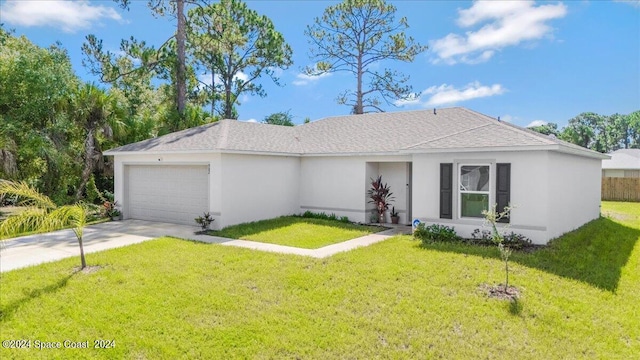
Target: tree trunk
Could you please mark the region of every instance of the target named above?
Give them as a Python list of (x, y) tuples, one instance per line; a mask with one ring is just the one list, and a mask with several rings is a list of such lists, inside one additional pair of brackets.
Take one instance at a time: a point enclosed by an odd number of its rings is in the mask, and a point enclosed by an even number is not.
[(81, 182), (77, 190), (75, 197), (78, 202), (82, 197), (84, 190), (93, 170), (94, 166), (94, 154), (95, 150), (94, 141), (95, 143), (94, 135), (95, 129), (89, 129), (85, 141), (85, 152), (84, 167), (81, 176)]
[(86, 263), (83, 246), (83, 241), (81, 237), (79, 237), (78, 240), (80, 249), (81, 263), (81, 270), (85, 268), (86, 267)]
[(215, 113), (215, 76), (214, 67), (212, 63), (211, 70), (211, 116), (214, 117)]
[(357, 86), (356, 99), (355, 114), (364, 114), (363, 108), (363, 104), (362, 83), (363, 74), (362, 67), (362, 54), (358, 54), (357, 73)]
[(177, 55), (178, 62), (177, 69), (177, 110), (181, 118), (183, 117), (186, 104), (186, 57), (185, 53), (186, 31), (185, 32), (186, 23), (184, 13), (184, 0), (177, 0), (177, 31), (176, 35)]
[(505, 293), (509, 294), (508, 293), (508, 289), (509, 277), (509, 273), (508, 260), (505, 260), (505, 270), (506, 274), (505, 289)]

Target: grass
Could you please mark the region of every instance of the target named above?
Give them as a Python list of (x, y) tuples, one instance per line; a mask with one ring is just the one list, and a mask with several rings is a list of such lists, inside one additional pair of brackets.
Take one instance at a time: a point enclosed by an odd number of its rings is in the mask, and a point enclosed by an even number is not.
[(319, 219), (286, 216), (278, 218), (234, 225), (218, 231), (210, 231), (210, 235), (268, 243), (311, 249), (314, 249), (341, 242), (384, 230), (380, 227), (359, 225), (332, 220)]
[[(503, 281), (502, 265), (496, 248), (441, 244), (422, 247), (408, 236), (395, 237), (374, 245), (324, 259), (278, 254), (164, 238), (86, 256), (90, 265), (103, 266), (96, 273), (74, 273), (75, 258), (1, 274), (0, 319), (1, 339), (31, 339), (32, 349), (0, 349), (0, 358), (36, 359), (41, 358), (153, 359), (194, 358), (293, 358), (316, 359), (369, 358), (443, 358), (466, 359), (491, 358), (546, 359), (573, 358), (632, 359), (640, 353), (640, 246), (638, 242), (640, 203), (620, 210), (617, 204), (604, 204), (602, 208), (627, 219), (600, 218), (582, 229), (557, 240), (545, 250), (515, 254), (510, 281), (523, 292), (518, 303), (489, 299), (478, 286)], [(67, 349), (38, 351), (32, 347), (34, 341), (65, 341), (115, 340), (115, 349)]]

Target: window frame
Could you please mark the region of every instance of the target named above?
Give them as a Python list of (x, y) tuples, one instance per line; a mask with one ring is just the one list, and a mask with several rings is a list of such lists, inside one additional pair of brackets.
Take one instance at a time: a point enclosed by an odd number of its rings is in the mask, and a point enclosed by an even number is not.
[[(478, 217), (462, 216), (462, 194), (477, 194), (488, 195), (488, 210), (491, 208), (492, 200), (494, 196), (493, 191), (495, 180), (495, 174), (493, 174), (494, 169), (492, 163), (486, 162), (461, 162), (457, 164), (456, 189), (457, 199), (456, 203), (457, 207), (457, 213), (458, 219), (475, 220), (485, 221), (483, 216)], [(461, 190), (462, 180), (462, 168), (467, 166), (484, 166), (488, 167), (489, 178), (487, 191), (475, 191)]]

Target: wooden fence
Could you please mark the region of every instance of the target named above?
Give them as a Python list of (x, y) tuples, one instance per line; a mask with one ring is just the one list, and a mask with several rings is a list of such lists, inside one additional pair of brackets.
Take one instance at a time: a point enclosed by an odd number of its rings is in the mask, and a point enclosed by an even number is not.
[(623, 201), (640, 202), (640, 178), (626, 178), (602, 177), (601, 200), (618, 201)]

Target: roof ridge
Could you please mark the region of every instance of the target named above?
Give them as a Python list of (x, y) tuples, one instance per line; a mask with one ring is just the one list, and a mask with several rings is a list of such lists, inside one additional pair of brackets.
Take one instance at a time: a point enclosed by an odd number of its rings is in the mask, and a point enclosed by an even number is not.
[(444, 139), (453, 136), (459, 135), (464, 133), (482, 128), (488, 126), (492, 125), (492, 123), (484, 123), (486, 124), (479, 125), (475, 127), (463, 130), (449, 134), (438, 137), (420, 142), (403, 148), (404, 149), (409, 149), (432, 142)]
[[(401, 113), (412, 113), (429, 112), (433, 111), (430, 109), (416, 109), (412, 110), (391, 111), (375, 112), (370, 112), (362, 114), (353, 114), (335, 115), (319, 118), (311, 121), (307, 124), (315, 123), (314, 122), (332, 119), (355, 116), (360, 117), (365, 117), (384, 114), (389, 115)], [(439, 108), (437, 107), (434, 109), (441, 110), (464, 109), (466, 108), (459, 106), (452, 106), (450, 107), (443, 107)], [(300, 126), (307, 125), (305, 124), (301, 124)]]
[(225, 119), (220, 121), (221, 123), (221, 128), (218, 136), (219, 140), (218, 144), (217, 149), (224, 149), (227, 147), (228, 137), (228, 128), (229, 130), (228, 122), (231, 121), (238, 121), (236, 120), (231, 120)]
[(560, 143), (557, 141), (555, 141), (547, 135), (536, 132), (532, 130), (527, 129), (514, 124), (508, 123), (510, 122), (497, 121), (497, 123), (504, 127), (509, 128), (513, 130), (523, 134), (529, 137), (541, 140), (548, 144), (553, 145), (557, 145)]

